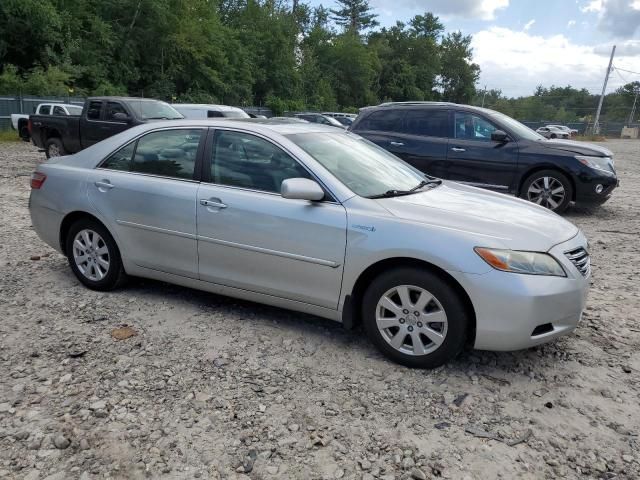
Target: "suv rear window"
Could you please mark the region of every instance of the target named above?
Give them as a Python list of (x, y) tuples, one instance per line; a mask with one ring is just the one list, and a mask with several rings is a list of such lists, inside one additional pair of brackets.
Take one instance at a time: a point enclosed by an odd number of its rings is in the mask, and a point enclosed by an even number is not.
[(405, 112), (404, 110), (400, 110), (382, 109), (384, 110), (379, 110), (372, 113), (362, 120), (356, 130), (387, 131), (392, 131), (399, 132), (402, 128), (402, 123)]

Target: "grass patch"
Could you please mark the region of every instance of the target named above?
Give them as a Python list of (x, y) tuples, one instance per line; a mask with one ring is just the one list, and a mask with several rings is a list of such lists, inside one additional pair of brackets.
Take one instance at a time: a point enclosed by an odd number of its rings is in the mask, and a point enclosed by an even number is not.
[(601, 135), (576, 135), (578, 136), (571, 137), (571, 140), (581, 141), (600, 142), (604, 142), (606, 141), (606, 137)]
[(22, 140), (19, 137), (17, 132), (13, 130), (0, 130), (0, 142), (17, 142)]

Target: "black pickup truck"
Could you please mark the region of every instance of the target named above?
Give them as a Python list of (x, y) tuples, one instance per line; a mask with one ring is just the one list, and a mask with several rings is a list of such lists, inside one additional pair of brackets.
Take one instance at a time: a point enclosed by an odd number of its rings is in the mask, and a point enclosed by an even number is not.
[(29, 120), (29, 128), (33, 143), (37, 146), (45, 150), (47, 158), (75, 153), (115, 134), (139, 124), (151, 121), (179, 119), (184, 117), (167, 103), (151, 99), (119, 97), (93, 97), (86, 100), (81, 115), (77, 117), (57, 117), (42, 115), (30, 115)]

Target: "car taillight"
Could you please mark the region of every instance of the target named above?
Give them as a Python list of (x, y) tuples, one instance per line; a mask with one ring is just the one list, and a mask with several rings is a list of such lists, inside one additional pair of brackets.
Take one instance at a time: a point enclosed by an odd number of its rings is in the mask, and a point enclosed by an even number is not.
[(27, 129), (28, 128), (29, 135), (33, 134), (32, 133), (32, 122), (30, 118), (28, 121)]
[(46, 179), (47, 178), (45, 174), (39, 172), (36, 172), (32, 173), (31, 178), (30, 185), (32, 189), (40, 189), (44, 183)]

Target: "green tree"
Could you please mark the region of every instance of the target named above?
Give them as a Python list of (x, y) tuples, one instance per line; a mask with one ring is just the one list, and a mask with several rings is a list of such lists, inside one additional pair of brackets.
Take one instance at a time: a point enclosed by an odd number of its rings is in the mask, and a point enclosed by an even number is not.
[(346, 30), (349, 30), (358, 33), (366, 29), (372, 28), (380, 24), (376, 19), (377, 15), (372, 12), (367, 0), (337, 0), (338, 8), (329, 10), (332, 14), (331, 19)]
[(446, 35), (441, 44), (441, 74), (442, 98), (445, 100), (460, 103), (469, 103), (475, 94), (475, 85), (479, 77), (480, 69), (478, 65), (472, 62), (471, 36), (463, 36), (461, 32), (455, 32)]

